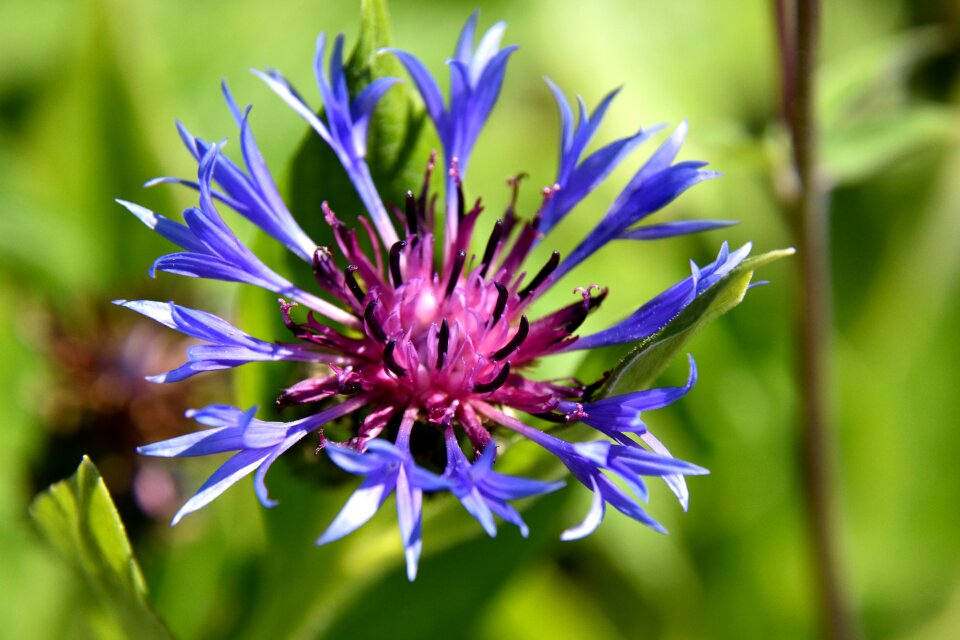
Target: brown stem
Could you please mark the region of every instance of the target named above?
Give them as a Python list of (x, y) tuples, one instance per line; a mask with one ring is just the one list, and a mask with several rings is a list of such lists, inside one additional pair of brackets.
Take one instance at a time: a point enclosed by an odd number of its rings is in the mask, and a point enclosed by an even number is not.
[[(780, 38), (783, 114), (790, 130), (798, 191), (791, 205), (794, 237), (798, 250), (799, 283), (797, 305), (797, 323), (801, 393), (800, 413), (804, 494), (816, 586), (821, 614), (821, 636), (837, 640), (858, 637), (858, 628), (843, 585), (836, 534), (834, 496), (836, 491), (835, 466), (832, 443), (834, 436), (831, 420), (831, 349), (832, 343), (828, 216), (828, 189), (818, 171), (818, 134), (815, 107), (815, 79), (820, 19), (820, 0), (797, 0), (794, 14), (789, 16), (785, 0), (777, 0), (777, 25)], [(796, 28), (788, 27), (792, 19)]]

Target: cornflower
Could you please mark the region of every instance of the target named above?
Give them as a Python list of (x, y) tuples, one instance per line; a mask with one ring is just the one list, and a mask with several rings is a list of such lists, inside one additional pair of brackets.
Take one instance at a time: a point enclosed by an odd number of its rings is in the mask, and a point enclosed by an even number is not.
[[(554, 251), (543, 265), (526, 266), (532, 249), (632, 151), (661, 128), (640, 129), (583, 157), (617, 91), (610, 92), (591, 113), (580, 99), (577, 119), (563, 92), (547, 80), (559, 108), (561, 125), (559, 170), (531, 218), (516, 213), (518, 178), (511, 180), (513, 198), (501, 218), (483, 220), (481, 202), (467, 203), (463, 187), (472, 149), (498, 97), (514, 46), (499, 46), (506, 25), (497, 22), (475, 44), (476, 13), (463, 28), (449, 64), (450, 90), (447, 102), (426, 67), (409, 52), (385, 48), (402, 63), (418, 91), (441, 142), (445, 186), (442, 212), (430, 190), (430, 176), (441, 160), (433, 153), (418, 191), (408, 191), (401, 206), (385, 206), (366, 163), (367, 131), (378, 100), (400, 79), (379, 78), (362, 88), (347, 86), (341, 34), (324, 69), (326, 36), (318, 38), (313, 68), (323, 103), (323, 118), (278, 72), (254, 72), (324, 140), (340, 161), (366, 210), (352, 228), (324, 203), (321, 211), (335, 238), (334, 247), (318, 246), (301, 228), (283, 202), (250, 129), (250, 107), (241, 110), (225, 84), (222, 92), (239, 132), (243, 166), (223, 155), (221, 145), (199, 139), (178, 123), (182, 140), (199, 165), (196, 182), (163, 177), (147, 183), (180, 182), (197, 189), (200, 202), (183, 213), (183, 224), (126, 201), (118, 201), (145, 224), (183, 250), (159, 258), (150, 270), (255, 285), (280, 296), (278, 313), (293, 336), (289, 343), (258, 340), (216, 315), (174, 304), (142, 300), (116, 302), (202, 342), (189, 348), (185, 365), (149, 379), (164, 383), (257, 361), (305, 362), (312, 374), (281, 392), (278, 405), (311, 407), (309, 416), (288, 423), (258, 420), (255, 411), (217, 404), (187, 414), (208, 429), (139, 448), (143, 455), (170, 457), (233, 454), (177, 513), (174, 522), (209, 503), (237, 480), (252, 473), (257, 496), (265, 506), (273, 506), (264, 481), (272, 462), (310, 433), (320, 432), (321, 448), (334, 464), (363, 481), (317, 543), (329, 543), (359, 528), (394, 494), (409, 579), (414, 580), (422, 544), (423, 493), (451, 492), (491, 537), (497, 533), (495, 516), (527, 532), (527, 526), (511, 501), (551, 492), (563, 485), (495, 472), (496, 431), (514, 432), (551, 452), (595, 497), (584, 521), (562, 533), (564, 540), (586, 536), (600, 524), (607, 504), (658, 531), (664, 530), (640, 505), (648, 496), (644, 476), (661, 476), (686, 509), (688, 497), (684, 476), (707, 471), (674, 457), (648, 430), (640, 414), (671, 404), (694, 386), (697, 371), (691, 357), (689, 381), (683, 387), (646, 390), (600, 399), (590, 397), (598, 385), (572, 380), (539, 380), (529, 376), (532, 363), (551, 354), (636, 342), (652, 335), (747, 257), (749, 245), (730, 252), (724, 243), (717, 259), (638, 307), (629, 317), (599, 332), (581, 336), (577, 330), (608, 293), (596, 285), (575, 289), (575, 301), (549, 314), (533, 317), (531, 306), (571, 270), (614, 239), (649, 240), (715, 229), (729, 222), (692, 221), (639, 225), (695, 184), (717, 176), (698, 161), (674, 162), (688, 129), (682, 123), (639, 169), (597, 224), (565, 258)], [(317, 288), (305, 291), (265, 265), (237, 237), (219, 214), (222, 206), (236, 211), (299, 257), (313, 273)], [(594, 442), (569, 442), (517, 418), (524, 413), (556, 423), (585, 423), (606, 437)], [(324, 438), (323, 426), (350, 414), (356, 415), (356, 432), (344, 442)], [(417, 449), (416, 435), (433, 431), (447, 454), (444, 468), (430, 465), (431, 451)], [(483, 252), (472, 253), (475, 234)]]

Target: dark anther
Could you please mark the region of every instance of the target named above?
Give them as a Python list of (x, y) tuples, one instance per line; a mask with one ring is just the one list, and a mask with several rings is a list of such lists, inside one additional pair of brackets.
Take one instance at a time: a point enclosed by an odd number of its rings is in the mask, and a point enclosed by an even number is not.
[(395, 243), (391, 248), (389, 254), (389, 263), (390, 271), (394, 286), (396, 288), (400, 287), (403, 282), (400, 266), (400, 255), (402, 250), (406, 247), (407, 243), (401, 240)]
[(509, 374), (510, 368), (510, 362), (505, 362), (499, 373), (490, 382), (476, 384), (473, 390), (477, 393), (489, 393), (494, 391), (501, 387), (505, 382)]
[(410, 236), (418, 233), (418, 217), (417, 200), (412, 190), (407, 190), (405, 198), (405, 214)]
[(366, 307), (364, 311), (364, 317), (368, 331), (378, 342), (385, 342), (387, 338), (386, 334), (379, 322), (376, 318), (374, 313), (377, 302), (376, 300), (372, 300)]
[(352, 264), (347, 266), (344, 272), (344, 275), (347, 286), (350, 290), (358, 302), (362, 304), (365, 294), (359, 285), (354, 274), (359, 268), (355, 265)]
[(566, 424), (568, 420), (566, 415), (553, 412), (547, 412), (543, 413), (535, 413), (530, 415), (546, 421), (559, 424)]
[(458, 220), (462, 220), (465, 216), (465, 206), (464, 195), (462, 186), (462, 182), (457, 178), (457, 195), (458, 201), (457, 210)]
[(502, 360), (509, 356), (519, 347), (527, 337), (529, 330), (529, 323), (526, 316), (521, 316), (520, 322), (517, 331), (509, 342), (504, 346), (493, 354), (492, 360)]
[(390, 341), (386, 346), (383, 356), (384, 360), (384, 364), (387, 369), (400, 377), (406, 376), (407, 370), (394, 360), (394, 353), (396, 345), (396, 341)]
[(427, 163), (423, 181), (420, 194), (417, 201), (419, 215), (427, 216), (427, 201), (429, 190), (429, 185), (432, 173), (434, 169), (437, 156), (435, 149), (431, 153)]
[(524, 289), (518, 293), (521, 300), (525, 299), (538, 287), (543, 283), (556, 268), (560, 261), (560, 252), (554, 251), (544, 266)]
[(491, 324), (495, 324), (498, 322), (504, 311), (506, 306), (508, 295), (506, 287), (501, 282), (494, 282), (495, 286), (497, 290), (498, 296), (492, 316), (491, 320)]
[(607, 290), (601, 290), (600, 294), (590, 297), (585, 306), (581, 306), (580, 308), (573, 316), (563, 327), (566, 333), (571, 334), (579, 328), (585, 320), (589, 312), (598, 307), (604, 300), (607, 294)]
[(485, 277), (491, 262), (494, 254), (502, 236), (503, 228), (504, 224), (502, 219), (498, 219), (495, 224), (492, 231), (484, 252), (479, 274), (481, 278)]
[(324, 247), (317, 247), (314, 252), (313, 257), (313, 264), (312, 268), (314, 277), (320, 285), (329, 288), (332, 283), (329, 277), (325, 271), (325, 262), (330, 262), (329, 251)]
[(442, 322), (438, 335), (437, 360), (436, 366), (439, 370), (442, 366), (444, 357), (448, 348), (449, 338), (449, 326), (447, 321), (445, 318)]
[(449, 297), (455, 288), (461, 273), (465, 261), (466, 255), (465, 250), (459, 250), (456, 255), (448, 284), (446, 288), (445, 296)]
[(601, 378), (585, 387), (582, 392), (582, 402), (589, 402), (592, 400), (593, 394), (600, 390), (607, 381), (610, 371), (605, 371)]
[(572, 334), (581, 326), (587, 317), (587, 310), (581, 308), (577, 310), (571, 320), (570, 320), (563, 325), (563, 331), (567, 334)]

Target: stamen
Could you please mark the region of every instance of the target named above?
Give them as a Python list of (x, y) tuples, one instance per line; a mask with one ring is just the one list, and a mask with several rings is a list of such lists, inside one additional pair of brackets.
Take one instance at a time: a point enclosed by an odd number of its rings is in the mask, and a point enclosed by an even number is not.
[(296, 335), (302, 334), (302, 328), (291, 319), (290, 314), (290, 309), (299, 305), (295, 301), (287, 302), (283, 298), (279, 298), (280, 308), (283, 321), (286, 328)]
[(503, 347), (494, 353), (492, 357), (493, 360), (503, 360), (519, 348), (528, 335), (529, 329), (529, 323), (525, 315), (521, 317), (517, 331), (509, 342)]
[(405, 202), (405, 214), (410, 236), (418, 233), (418, 211), (416, 198), (412, 190), (408, 190), (406, 193)]
[(402, 250), (407, 246), (406, 242), (401, 240), (397, 242), (391, 247), (389, 257), (389, 263), (392, 280), (393, 280), (394, 288), (398, 288), (403, 284), (403, 280), (400, 268), (400, 255)]
[(504, 235), (509, 236), (517, 220), (516, 209), (519, 191), (519, 186), (521, 181), (529, 176), (522, 172), (515, 176), (507, 179), (507, 184), (511, 186), (512, 190), (511, 199), (505, 211), (504, 218)]
[(457, 191), (457, 219), (458, 221), (463, 219), (465, 215), (465, 206), (460, 169), (459, 166), (459, 159), (456, 157), (452, 157), (450, 164), (450, 168), (448, 174), (454, 180)]
[(387, 340), (387, 336), (378, 320), (376, 318), (374, 312), (377, 304), (377, 300), (372, 300), (366, 307), (364, 311), (364, 319), (366, 323), (369, 334), (379, 342), (384, 342)]
[(505, 362), (499, 373), (489, 382), (476, 384), (474, 387), (474, 392), (479, 393), (489, 393), (494, 391), (501, 387), (505, 382), (509, 374), (510, 368), (510, 362)]
[(494, 283), (498, 293), (498, 297), (495, 306), (491, 319), (491, 325), (495, 324), (498, 322), (504, 311), (506, 306), (508, 295), (506, 287), (501, 282), (496, 282)]
[(502, 236), (504, 224), (503, 219), (498, 219), (495, 223), (484, 252), (479, 274), (481, 278), (485, 277), (490, 264), (491, 263)]
[(383, 356), (384, 360), (384, 366), (390, 371), (399, 377), (404, 377), (408, 373), (406, 369), (397, 363), (394, 357), (394, 353), (396, 345), (396, 341), (390, 341), (385, 348)]
[(560, 261), (560, 253), (555, 250), (544, 266), (524, 289), (518, 293), (520, 299), (522, 300), (529, 296), (534, 290), (542, 284), (557, 267)]
[[(584, 301), (578, 313), (569, 321), (565, 324), (563, 328), (566, 333), (571, 334), (575, 332), (583, 323), (587, 317), (590, 311), (600, 306), (607, 295), (607, 290), (595, 285), (591, 285), (586, 288), (579, 287), (574, 290), (583, 294)], [(595, 296), (591, 296), (590, 291), (594, 288), (600, 289), (600, 293)]]
[(357, 282), (354, 273), (360, 268), (352, 264), (346, 267), (344, 271), (344, 275), (347, 286), (358, 302), (362, 304), (365, 296), (365, 294)]
[(339, 294), (342, 290), (342, 286), (340, 286), (333, 276), (335, 272), (329, 249), (325, 247), (318, 247), (314, 250), (312, 271), (315, 279), (320, 286), (335, 294)]
[(566, 415), (552, 412), (547, 412), (545, 413), (534, 413), (530, 415), (546, 421), (557, 424), (565, 424), (569, 421)]
[(439, 369), (442, 367), (445, 354), (448, 348), (449, 338), (449, 326), (447, 320), (443, 319), (438, 335), (437, 359), (436, 368)]
[(460, 180), (457, 176), (457, 195), (458, 201), (457, 210), (458, 220), (462, 220), (465, 216), (465, 207), (464, 194), (462, 186), (462, 182)]
[(461, 273), (465, 261), (466, 255), (465, 250), (459, 250), (456, 255), (448, 284), (445, 293), (446, 298), (450, 296), (455, 288)]
[(427, 211), (427, 198), (429, 190), (429, 185), (432, 173), (435, 167), (437, 153), (434, 149), (431, 153), (426, 166), (425, 173), (420, 195), (417, 202), (419, 214), (425, 216)]

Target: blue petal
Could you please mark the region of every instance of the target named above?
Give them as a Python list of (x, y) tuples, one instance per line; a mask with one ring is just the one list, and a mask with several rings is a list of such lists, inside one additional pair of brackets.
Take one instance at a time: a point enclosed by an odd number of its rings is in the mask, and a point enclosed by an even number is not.
[(468, 64), (472, 56), (473, 44), (475, 37), (476, 24), (478, 19), (479, 10), (475, 10), (470, 16), (462, 28), (457, 41), (454, 52), (454, 58), (459, 61)]
[(625, 320), (607, 329), (578, 339), (569, 346), (569, 350), (587, 349), (639, 340), (654, 334), (671, 320), (695, 299), (697, 290), (695, 278), (691, 276), (676, 284), (649, 301)]
[[(268, 493), (265, 483), (265, 476), (274, 461), (291, 447), (302, 439), (306, 435), (306, 431), (298, 430), (289, 436), (273, 449), (257, 470), (254, 479), (255, 492), (262, 505), (266, 507), (272, 507), (278, 505), (277, 501), (270, 499)], [(246, 440), (246, 432), (243, 439)]]
[(686, 131), (686, 124), (682, 123), (670, 137), (647, 161), (617, 198), (601, 222), (560, 264), (553, 274), (554, 279), (558, 279), (596, 251), (645, 217), (664, 207), (690, 187), (704, 180), (719, 176), (716, 172), (701, 170), (705, 163), (689, 161), (670, 166), (679, 149)]
[(525, 498), (552, 492), (564, 487), (565, 483), (561, 481), (553, 482), (540, 481), (527, 478), (495, 473), (490, 473), (483, 477), (482, 485), (484, 492), (500, 500), (509, 500)]
[(401, 50), (393, 48), (383, 48), (380, 53), (389, 53), (397, 57), (413, 80), (423, 100), (428, 114), (438, 130), (445, 128), (445, 113), (443, 97), (433, 77), (423, 64), (414, 56)]
[(502, 37), (507, 25), (502, 20), (493, 25), (485, 32), (469, 60), (468, 65), (470, 69), (472, 83), (476, 85), (483, 70), (493, 58), (497, 55)]
[(558, 175), (566, 175), (567, 171), (573, 168), (569, 166), (571, 157), (573, 165), (578, 159), (573, 157), (570, 153), (571, 146), (573, 142), (574, 133), (573, 126), (573, 116), (569, 103), (564, 95), (557, 85), (548, 78), (544, 78), (557, 103), (560, 114), (561, 122), (561, 149), (558, 172)]
[(590, 478), (591, 484), (590, 488), (594, 495), (593, 496), (591, 507), (584, 519), (580, 524), (564, 531), (561, 535), (561, 540), (568, 541), (579, 539), (584, 537), (593, 533), (602, 521), (605, 511), (605, 501), (600, 491), (595, 478), (591, 476)]
[[(688, 509), (689, 501), (689, 492), (683, 474), (666, 474), (661, 477), (677, 498), (685, 512)], [(672, 457), (672, 455), (666, 447), (652, 434), (648, 432), (640, 437), (652, 450), (661, 455)]]
[(322, 545), (331, 542), (351, 533), (371, 519), (394, 489), (396, 482), (396, 473), (379, 473), (368, 476), (360, 486), (351, 496), (328, 529), (318, 538), (316, 545)]
[(396, 501), (399, 525), (406, 561), (408, 578), (411, 582), (415, 580), (420, 555), (422, 548), (422, 530), (421, 526), (422, 500), (422, 491), (411, 483), (404, 465), (399, 468), (396, 483)]
[(245, 207), (248, 218), (306, 262), (312, 263), (314, 250), (317, 246), (294, 220), (283, 201), (251, 132), (247, 115), (241, 123), (241, 147), (254, 189), (249, 187), (242, 192), (230, 192), (233, 196), (239, 199), (246, 193), (249, 202)]
[(373, 452), (361, 453), (349, 446), (329, 444), (324, 449), (331, 461), (344, 471), (356, 475), (368, 475), (384, 466), (384, 461), (382, 457), (374, 454)]
[(657, 296), (625, 320), (600, 332), (583, 337), (571, 343), (566, 350), (577, 350), (635, 341), (652, 335), (688, 306), (693, 300), (718, 282), (744, 260), (752, 248), (749, 242), (731, 254), (724, 243), (716, 261), (701, 270), (692, 264), (693, 274)]
[(678, 221), (638, 227), (621, 233), (619, 238), (623, 239), (644, 240), (654, 240), (707, 231), (731, 226), (738, 223), (735, 221), (716, 220), (718, 221)]
[(625, 407), (635, 411), (642, 411), (653, 410), (665, 407), (679, 399), (691, 390), (697, 381), (697, 367), (692, 355), (687, 355), (690, 369), (687, 383), (682, 387), (668, 387), (651, 389), (609, 397), (593, 403), (584, 404), (584, 409), (589, 415), (606, 409), (615, 409)]
[(397, 78), (384, 77), (376, 79), (364, 88), (351, 105), (350, 111), (353, 122), (352, 133), (358, 147), (357, 153), (361, 155), (365, 152), (367, 131), (372, 113), (376, 105), (383, 96), (391, 87), (400, 82)]
[(250, 70), (267, 84), (278, 96), (310, 125), (329, 145), (333, 146), (330, 134), (326, 127), (309, 106), (295, 93), (290, 85), (278, 74), (268, 74), (255, 69)]
[(252, 472), (269, 454), (269, 450), (254, 449), (241, 451), (232, 457), (218, 469), (210, 477), (192, 498), (186, 502), (174, 517), (171, 524), (175, 525), (186, 515), (205, 506), (241, 478)]
[(243, 440), (241, 431), (234, 427), (218, 427), (138, 447), (137, 452), (142, 455), (161, 457), (193, 457), (238, 450), (243, 448)]
[(205, 251), (205, 247), (188, 227), (157, 214), (137, 204), (118, 199), (116, 202), (138, 217), (144, 224), (171, 242), (189, 251)]
[(245, 428), (257, 412), (257, 405), (245, 411), (229, 405), (213, 404), (198, 410), (187, 410), (186, 416), (208, 426), (231, 426)]

